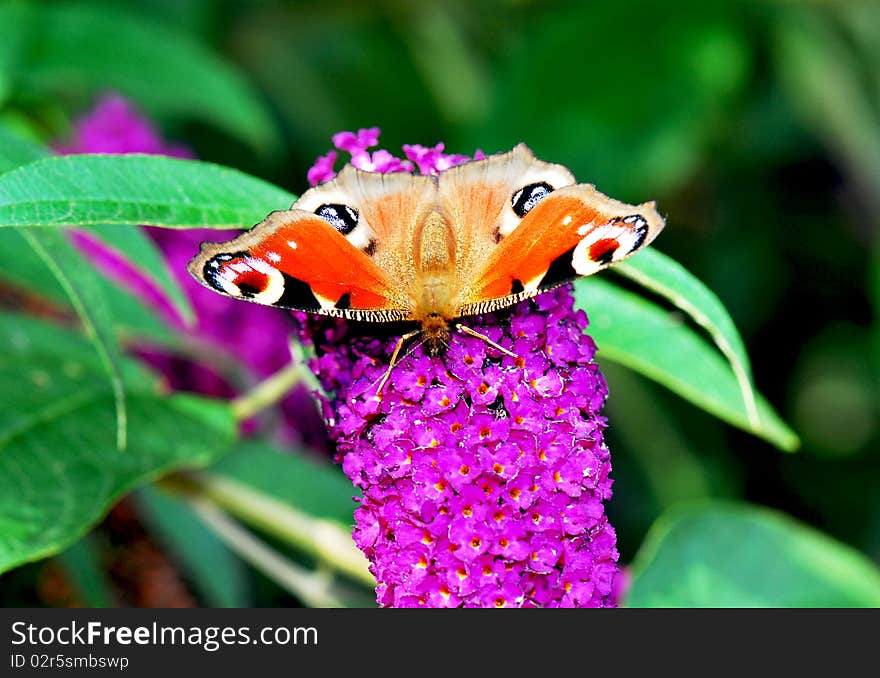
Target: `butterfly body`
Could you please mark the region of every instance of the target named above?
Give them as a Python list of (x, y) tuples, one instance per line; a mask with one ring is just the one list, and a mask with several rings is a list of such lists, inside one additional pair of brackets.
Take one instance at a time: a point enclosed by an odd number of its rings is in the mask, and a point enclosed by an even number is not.
[(582, 276), (594, 273), (647, 246), (664, 225), (652, 202), (631, 206), (604, 196), (591, 185), (577, 183), (565, 167), (537, 160), (522, 143), (509, 152), (462, 164), (434, 176), (369, 173), (347, 165), (335, 179), (306, 191), (288, 210), (274, 212), (251, 230), (226, 243), (205, 243), (188, 268), (206, 286), (227, 296), (275, 306), (371, 322), (409, 321), (420, 324), (429, 352), (438, 354), (448, 342), (450, 326), (457, 318), (501, 309)]

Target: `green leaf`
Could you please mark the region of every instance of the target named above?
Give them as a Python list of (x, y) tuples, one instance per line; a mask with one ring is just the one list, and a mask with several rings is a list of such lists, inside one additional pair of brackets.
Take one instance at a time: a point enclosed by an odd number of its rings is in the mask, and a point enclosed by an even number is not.
[[(23, 248), (18, 232), (11, 230), (0, 230), (0, 250), (14, 253), (0, 270), (0, 278), (57, 303), (70, 304), (70, 300), (64, 289), (48, 268), (44, 260), (31, 249)], [(113, 282), (101, 278), (94, 281), (101, 288), (114, 322), (126, 334), (147, 337), (166, 343), (172, 343), (172, 335), (151, 309), (146, 307), (142, 301), (125, 293)], [(184, 306), (180, 305), (182, 295), (174, 281), (162, 283), (169, 276), (163, 260), (157, 261), (147, 247), (136, 244), (147, 237), (139, 230), (132, 239), (130, 235), (133, 231), (127, 228), (125, 232), (114, 227), (92, 226), (105, 242), (124, 252), (129, 260), (137, 261), (156, 272), (156, 284), (163, 288), (185, 318), (192, 313), (187, 300), (182, 298)], [(21, 137), (5, 126), (0, 126), (0, 172), (26, 164), (47, 156), (47, 151), (42, 147)], [(147, 245), (155, 249), (155, 245), (147, 239)]]
[(158, 156), (132, 154), (128, 155), (76, 155), (47, 158), (0, 175), (0, 226), (78, 226), (94, 224), (145, 224), (175, 228), (246, 228), (263, 219), (270, 210), (288, 208), (295, 198), (287, 192), (268, 183), (235, 170), (209, 163)]
[(880, 607), (880, 571), (862, 554), (779, 512), (751, 506), (715, 502), (699, 504), (675, 510), (661, 517), (650, 531), (632, 566), (633, 580), (625, 602), (631, 607)]
[[(0, 311), (0, 346), (4, 347), (0, 355), (0, 384), (9, 385), (18, 380), (18, 385), (0, 392), (0, 444), (20, 430), (28, 429), (44, 419), (53, 417), (56, 411), (78, 406), (79, 402), (112, 393), (100, 358), (82, 334), (29, 316)], [(121, 364), (122, 378), (129, 394), (153, 395), (161, 388), (159, 378), (138, 362), (123, 357)]]
[(240, 444), (234, 452), (226, 456), (211, 468), (211, 472), (230, 478), (302, 510), (312, 516), (336, 521), (344, 525), (352, 524), (355, 505), (352, 498), (356, 491), (338, 468), (330, 464), (308, 459), (300, 453), (279, 451), (265, 443), (252, 442)]
[(106, 608), (114, 606), (113, 596), (111, 587), (100, 561), (100, 554), (93, 535), (88, 535), (72, 545), (57, 557), (66, 574), (82, 598), (86, 607), (95, 608)]
[(6, 126), (0, 125), (0, 173), (37, 160), (47, 156), (47, 151), (39, 145), (17, 134)]
[[(125, 259), (163, 292), (186, 323), (193, 323), (194, 315), (188, 300), (169, 271), (163, 256), (153, 241), (140, 229), (122, 229), (108, 225), (95, 225), (86, 228), (104, 244)], [(0, 173), (7, 170), (47, 157), (48, 153), (44, 148), (20, 137), (5, 127), (0, 126)], [(13, 269), (20, 268), (19, 262), (12, 262)], [(6, 277), (6, 272), (0, 272), (0, 276)], [(101, 284), (106, 289), (108, 285)]]
[[(154, 244), (142, 231), (129, 229), (123, 230), (102, 225), (90, 227), (101, 240), (125, 255), (129, 261), (138, 262), (141, 268), (154, 272), (152, 276), (145, 273), (167, 294), (184, 319), (192, 318), (192, 310), (175, 281), (170, 277), (163, 259)], [(22, 248), (18, 232), (0, 229), (0, 250), (14, 253), (0, 270), (0, 278), (41, 295), (52, 301), (69, 304), (70, 300), (64, 288), (50, 272), (45, 261), (31, 249)], [(122, 327), (125, 333), (157, 339), (165, 343), (171, 342), (172, 336), (151, 309), (146, 308), (142, 301), (125, 293), (114, 283), (102, 278), (96, 278), (94, 284), (101, 289), (115, 324)], [(5, 126), (0, 126), (0, 172), (47, 157), (46, 149), (19, 136)]]
[(101, 371), (102, 364), (87, 342), (78, 335), (24, 316), (0, 313), (0, 344), (6, 348), (0, 357), (0, 571), (62, 551), (89, 530), (118, 498), (134, 487), (173, 469), (204, 466), (223, 454), (233, 438), (235, 425), (227, 404), (187, 395), (161, 397), (142, 367), (124, 358), (122, 368), (128, 394), (128, 448), (122, 453), (116, 448), (113, 392)]
[(756, 434), (784, 450), (792, 451), (800, 444), (797, 436), (780, 418), (760, 394), (756, 403), (760, 426), (752, 427), (746, 411), (736, 377), (730, 366), (711, 345), (674, 315), (650, 301), (594, 276), (580, 280), (575, 286), (576, 305), (586, 310), (590, 321), (590, 332), (599, 348), (598, 357), (619, 363), (654, 380), (703, 409), (734, 425)]
[[(23, 244), (19, 229), (0, 229), (0, 250), (13, 253), (0, 268), (0, 280), (33, 293), (56, 305), (70, 307), (70, 300), (62, 287), (51, 273), (44, 261), (30, 248)], [(116, 284), (100, 276), (96, 281), (101, 288), (108, 305), (115, 328), (120, 338), (145, 338), (161, 344), (176, 345), (177, 337), (162, 321), (156, 312), (140, 299), (129, 294)]]
[(700, 326), (708, 332), (731, 366), (742, 394), (743, 402), (751, 426), (757, 429), (760, 425), (756, 402), (757, 396), (752, 383), (750, 362), (743, 342), (730, 316), (717, 296), (676, 261), (654, 249), (647, 249), (638, 256), (621, 263), (614, 270), (667, 299), (687, 314)]
[(21, 229), (20, 233), (24, 239), (44, 262), (64, 290), (96, 351), (107, 374), (113, 391), (117, 422), (117, 446), (120, 451), (125, 450), (127, 443), (127, 410), (120, 369), (120, 353), (110, 313), (95, 271), (84, 261), (62, 233), (52, 230)]
[(212, 607), (246, 607), (251, 603), (247, 571), (243, 564), (191, 509), (186, 503), (151, 486), (145, 486), (138, 491), (136, 498), (142, 516), (151, 528), (151, 532), (158, 537), (174, 556), (186, 573), (194, 588), (203, 598), (205, 603)]
[[(24, 315), (0, 312), (0, 344), (5, 348), (0, 357), (0, 381), (5, 389), (0, 395), (0, 443), (69, 408), (78, 406), (83, 402), (112, 394), (101, 360), (93, 348), (80, 334)], [(124, 358), (121, 364), (123, 381), (128, 392), (149, 395), (155, 393), (159, 387), (158, 379), (139, 363)], [(5, 387), (17, 382), (17, 386)]]
[(94, 94), (114, 90), (131, 98), (153, 115), (190, 117), (206, 121), (262, 151), (270, 150), (277, 144), (278, 134), (274, 123), (259, 95), (232, 65), (194, 40), (190, 35), (118, 7), (106, 4), (61, 3), (45, 6), (29, 5), (29, 20), (5, 26), (6, 31), (28, 47), (20, 51), (13, 74), (28, 91), (55, 96)]
[(162, 252), (152, 239), (140, 228), (121, 228), (111, 225), (103, 224), (90, 226), (85, 229), (116, 254), (127, 262), (156, 287), (164, 293), (186, 325), (191, 326), (195, 321), (194, 311), (176, 279), (172, 276)]
[(56, 553), (83, 534), (100, 519), (114, 502), (132, 488), (176, 468), (205, 465), (224, 450), (232, 430), (226, 408), (191, 396), (175, 396), (164, 399), (136, 396), (129, 400), (129, 424), (130, 442), (125, 452), (118, 452), (113, 435), (112, 397), (95, 395), (65, 409), (60, 408), (48, 418), (0, 442), (0, 571)]

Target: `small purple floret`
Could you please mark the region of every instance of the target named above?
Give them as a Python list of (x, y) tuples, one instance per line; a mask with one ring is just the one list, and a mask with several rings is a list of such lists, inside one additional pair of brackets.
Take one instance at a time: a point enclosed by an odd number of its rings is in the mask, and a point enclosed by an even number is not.
[[(421, 174), (433, 175), (472, 159), (482, 159), (486, 155), (478, 149), (472, 157), (459, 154), (445, 154), (442, 142), (431, 148), (419, 145), (404, 145), (403, 150), (407, 159), (398, 158), (384, 148), (371, 152), (366, 149), (377, 147), (380, 129), (375, 127), (359, 129), (357, 133), (346, 131), (335, 134), (332, 138), (333, 144), (338, 150), (347, 152), (350, 156), (349, 163), (360, 170), (383, 173), (396, 172), (412, 172), (416, 167)], [(315, 163), (309, 170), (307, 176), (310, 185), (315, 186), (330, 180), (337, 176), (334, 167), (338, 155), (336, 151), (331, 151), (324, 155), (318, 157)]]

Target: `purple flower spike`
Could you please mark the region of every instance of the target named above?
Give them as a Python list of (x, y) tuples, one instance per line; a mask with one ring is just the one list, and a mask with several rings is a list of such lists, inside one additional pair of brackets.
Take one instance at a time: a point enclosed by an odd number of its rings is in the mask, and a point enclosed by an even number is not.
[(575, 311), (569, 288), (561, 288), (520, 303), (507, 313), (469, 318), (471, 325), (517, 353), (517, 359), (502, 354), (478, 338), (455, 333), (445, 357), (429, 357), (417, 342), (394, 367), (379, 399), (375, 396), (396, 340), (356, 335), (343, 321), (301, 316), (303, 341), (313, 341), (317, 356), (312, 365), (330, 399), (322, 402), (344, 471), (362, 493), (355, 516), (354, 540), (370, 560), (380, 606), (398, 607), (612, 607), (618, 556), (615, 533), (605, 516), (604, 503), (611, 495), (610, 455), (602, 437), (606, 422), (599, 412), (607, 394), (606, 383), (594, 360), (595, 344), (584, 332), (588, 320), (582, 311)]

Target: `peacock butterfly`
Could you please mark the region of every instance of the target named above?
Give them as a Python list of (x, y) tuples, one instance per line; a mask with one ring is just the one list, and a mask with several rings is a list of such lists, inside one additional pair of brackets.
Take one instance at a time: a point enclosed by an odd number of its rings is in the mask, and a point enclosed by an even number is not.
[(583, 276), (594, 274), (647, 246), (665, 226), (652, 201), (634, 206), (609, 198), (588, 184), (577, 184), (568, 168), (536, 159), (523, 143), (510, 151), (457, 165), (435, 176), (367, 172), (348, 165), (332, 180), (306, 191), (288, 210), (274, 211), (251, 230), (225, 243), (203, 243), (199, 254), (190, 262), (189, 272), (204, 285), (227, 296), (278, 307), (371, 322), (412, 321), (419, 324), (429, 351), (436, 356), (448, 342), (450, 323), (461, 317), (498, 310)]

